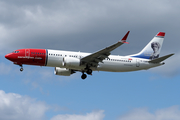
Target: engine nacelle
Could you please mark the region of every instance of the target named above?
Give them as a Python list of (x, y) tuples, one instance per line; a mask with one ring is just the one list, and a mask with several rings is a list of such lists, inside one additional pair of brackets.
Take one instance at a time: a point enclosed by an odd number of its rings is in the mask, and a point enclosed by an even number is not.
[(64, 57), (63, 59), (62, 66), (66, 67), (67, 68), (75, 68), (80, 66), (80, 59), (71, 57)]
[(55, 74), (56, 75), (69, 76), (74, 73), (76, 73), (74, 71), (69, 69), (57, 67), (55, 67), (54, 75)]

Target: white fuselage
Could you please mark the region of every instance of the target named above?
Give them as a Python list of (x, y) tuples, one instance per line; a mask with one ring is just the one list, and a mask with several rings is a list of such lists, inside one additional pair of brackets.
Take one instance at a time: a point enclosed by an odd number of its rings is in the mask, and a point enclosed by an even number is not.
[[(127, 56), (123, 56), (109, 55), (109, 57), (102, 61), (104, 62), (100, 62), (96, 68), (91, 67), (92, 70), (99, 71), (119, 72), (137, 71), (138, 70), (147, 70), (147, 69), (161, 65), (163, 64), (161, 63), (155, 64), (147, 62), (149, 61), (148, 59), (144, 59), (133, 57)], [(91, 53), (76, 52), (64, 51), (56, 50), (52, 50), (48, 49), (47, 51), (48, 51), (47, 61), (47, 65), (45, 66), (54, 67), (59, 67), (63, 68), (79, 70), (83, 70), (86, 66), (73, 66), (67, 67), (63, 66), (63, 60), (66, 56), (67, 57), (73, 58), (79, 60), (84, 57), (91, 54)]]

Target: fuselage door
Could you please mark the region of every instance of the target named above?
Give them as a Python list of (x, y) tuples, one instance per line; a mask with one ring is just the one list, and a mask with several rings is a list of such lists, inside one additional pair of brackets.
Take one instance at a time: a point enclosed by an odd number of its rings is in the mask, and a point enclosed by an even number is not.
[(136, 59), (136, 67), (139, 67), (140, 65), (140, 60), (138, 59)]
[(30, 50), (29, 49), (25, 49), (25, 56), (28, 60), (30, 56)]

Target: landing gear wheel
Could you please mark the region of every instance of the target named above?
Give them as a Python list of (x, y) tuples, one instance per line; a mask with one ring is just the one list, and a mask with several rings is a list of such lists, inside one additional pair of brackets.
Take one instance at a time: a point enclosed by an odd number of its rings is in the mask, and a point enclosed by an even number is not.
[(20, 68), (21, 73), (23, 70), (23, 68)]
[(84, 80), (85, 78), (86, 80), (87, 75), (86, 74), (82, 74), (81, 78)]
[(91, 75), (92, 74), (92, 70), (90, 69), (88, 69), (86, 73), (89, 75)]

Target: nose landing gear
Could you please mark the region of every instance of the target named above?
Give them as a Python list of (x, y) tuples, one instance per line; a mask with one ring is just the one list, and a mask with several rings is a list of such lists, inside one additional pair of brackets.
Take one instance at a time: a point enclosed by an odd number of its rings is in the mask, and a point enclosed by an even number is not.
[(23, 67), (24, 66), (20, 65), (21, 68), (20, 69), (21, 73), (23, 71)]

